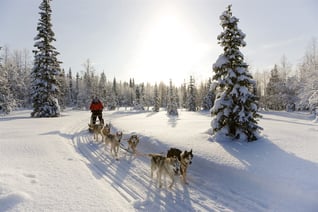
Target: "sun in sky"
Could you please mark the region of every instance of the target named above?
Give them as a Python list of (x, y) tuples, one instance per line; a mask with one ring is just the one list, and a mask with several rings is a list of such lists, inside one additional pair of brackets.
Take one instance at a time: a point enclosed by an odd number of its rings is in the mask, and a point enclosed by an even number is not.
[(194, 31), (186, 21), (179, 16), (177, 12), (170, 9), (171, 10), (166, 10), (155, 16), (155, 17), (146, 28), (138, 47), (131, 71), (140, 76), (135, 76), (149, 82), (160, 82), (160, 80), (168, 81), (170, 78), (174, 83), (178, 84), (182, 83), (185, 79), (189, 78), (192, 72), (197, 71), (195, 66), (206, 51), (208, 47), (197, 40)]

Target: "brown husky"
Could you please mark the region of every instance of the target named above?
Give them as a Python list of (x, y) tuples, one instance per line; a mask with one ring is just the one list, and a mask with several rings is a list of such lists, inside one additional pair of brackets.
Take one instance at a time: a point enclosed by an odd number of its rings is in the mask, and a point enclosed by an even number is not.
[(88, 124), (90, 130), (93, 134), (94, 136), (94, 140), (98, 141), (98, 135), (101, 134), (101, 129), (102, 131), (103, 125), (101, 124)]
[(123, 134), (121, 133), (123, 132), (116, 132), (116, 134), (114, 134), (108, 133), (105, 137), (105, 141), (104, 139), (105, 145), (105, 149), (108, 144), (111, 144), (111, 148), (110, 151), (116, 159), (117, 161), (118, 159), (118, 155), (120, 144), (121, 139)]
[(128, 151), (130, 151), (134, 154), (136, 154), (137, 148), (138, 142), (139, 144), (139, 139), (137, 135), (133, 134), (135, 135), (131, 135), (131, 136), (127, 142), (128, 142)]

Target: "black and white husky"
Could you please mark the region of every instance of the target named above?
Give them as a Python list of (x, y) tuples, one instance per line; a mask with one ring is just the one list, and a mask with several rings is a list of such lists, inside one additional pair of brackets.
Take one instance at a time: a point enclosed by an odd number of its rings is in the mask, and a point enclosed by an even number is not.
[(148, 155), (151, 159), (151, 178), (153, 178), (153, 174), (156, 170), (157, 172), (157, 183), (159, 183), (159, 186), (161, 189), (162, 185), (162, 179), (161, 181), (162, 175), (166, 175), (170, 177), (172, 181), (170, 185), (169, 184), (169, 188), (173, 188), (172, 187), (175, 181), (175, 175), (177, 175), (179, 171), (179, 168), (180, 164), (178, 159), (176, 158), (178, 157), (169, 157), (169, 158), (159, 154), (148, 154)]
[(180, 150), (176, 148), (170, 148), (167, 153), (167, 157), (177, 157), (180, 162), (180, 172), (182, 176), (183, 182), (186, 184), (188, 184), (187, 179), (187, 170), (189, 166), (192, 162), (193, 156), (192, 149), (189, 151), (186, 150), (183, 152)]

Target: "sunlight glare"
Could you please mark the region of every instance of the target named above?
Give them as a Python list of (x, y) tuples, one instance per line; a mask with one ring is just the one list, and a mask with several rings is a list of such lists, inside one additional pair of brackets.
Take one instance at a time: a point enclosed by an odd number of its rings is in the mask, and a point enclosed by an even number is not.
[(206, 51), (206, 47), (196, 41), (194, 35), (193, 30), (187, 25), (186, 21), (179, 18), (176, 13), (169, 13), (165, 12), (153, 21), (146, 31), (142, 36), (143, 39), (136, 55), (135, 64), (131, 71), (143, 78), (145, 81), (152, 82), (159, 82), (161, 79), (166, 81), (170, 79), (174, 82), (178, 83), (182, 83), (185, 78), (189, 78), (189, 73), (194, 71), (194, 65)]

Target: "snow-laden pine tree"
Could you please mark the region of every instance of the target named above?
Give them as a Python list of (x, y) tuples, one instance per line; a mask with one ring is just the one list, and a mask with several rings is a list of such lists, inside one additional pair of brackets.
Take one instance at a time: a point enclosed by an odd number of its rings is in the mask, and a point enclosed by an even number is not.
[[(7, 72), (2, 64), (2, 57), (0, 57), (0, 113), (10, 114), (11, 108), (8, 100), (10, 93), (9, 87), (8, 76)], [(2, 48), (3, 47), (0, 47), (0, 51)]]
[(223, 48), (224, 52), (219, 57), (213, 66), (214, 75), (212, 79), (216, 81), (216, 87), (218, 91), (217, 98), (211, 111), (213, 117), (211, 124), (214, 133), (224, 135), (231, 138), (252, 141), (257, 140), (259, 130), (262, 128), (257, 125), (257, 118), (261, 116), (257, 112), (258, 107), (257, 102), (257, 97), (252, 93), (255, 82), (252, 78), (251, 74), (247, 71), (248, 66), (244, 61), (244, 55), (239, 51), (240, 47), (244, 47), (246, 44), (244, 40), (245, 35), (237, 26), (239, 19), (232, 15), (231, 6), (230, 4), (220, 17), (223, 32), (218, 37), (218, 42)]
[[(299, 85), (300, 87), (297, 93), (298, 93), (299, 100), (300, 100), (298, 105), (299, 109), (303, 109), (313, 111), (317, 107), (318, 103), (314, 104), (313, 103), (312, 99), (315, 99), (316, 94), (318, 91), (318, 40), (314, 38), (311, 42), (309, 47), (306, 52), (304, 56), (303, 62), (300, 64), (299, 68), (300, 80)], [(313, 97), (311, 96), (314, 95)]]
[(145, 110), (144, 108), (143, 101), (144, 97), (143, 99), (143, 93), (142, 89), (143, 91), (142, 84), (141, 86), (137, 85), (135, 91), (135, 101), (133, 103), (133, 109), (136, 110), (140, 110), (144, 111)]
[(98, 95), (100, 99), (104, 104), (104, 107), (106, 107), (107, 99), (107, 92), (108, 94), (107, 85), (107, 80), (106, 76), (104, 72), (102, 72), (100, 76), (99, 82), (98, 83), (98, 87), (99, 95)]
[(174, 88), (173, 87), (172, 82), (170, 79), (169, 90), (168, 94), (167, 111), (168, 115), (177, 116), (178, 116), (178, 106), (177, 102), (176, 95), (174, 92)]
[[(8, 47), (4, 47), (4, 53), (5, 54), (1, 55), (0, 62), (0, 112), (6, 114), (8, 114), (17, 106), (16, 101), (14, 94), (18, 92), (19, 91), (14, 89), (19, 88), (19, 84), (16, 80), (19, 76), (17, 72), (17, 67), (10, 56), (9, 50)], [(3, 60), (3, 64), (2, 62), (1, 60)]]
[(209, 80), (207, 84), (207, 92), (203, 99), (202, 104), (202, 109), (205, 110), (210, 110), (213, 106), (215, 98), (215, 90), (212, 86), (212, 80), (210, 77)]
[(156, 82), (154, 89), (154, 109), (153, 107), (154, 112), (159, 112), (160, 108), (160, 100), (158, 87)]
[(31, 94), (33, 107), (33, 111), (31, 114), (32, 117), (55, 117), (60, 116), (60, 107), (58, 101), (60, 94), (60, 85), (58, 79), (61, 72), (60, 67), (60, 63), (57, 59), (57, 55), (59, 54), (56, 49), (52, 44), (53, 41), (55, 41), (53, 30), (52, 32), (51, 15), (52, 11), (50, 5), (50, 0), (43, 0), (39, 6), (40, 12), (39, 11), (40, 17), (39, 22), (37, 28), (38, 33), (34, 40), (35, 40), (34, 46), (37, 50), (33, 50), (34, 54), (34, 64), (33, 69), (31, 73), (31, 82), (32, 84), (31, 89)]
[(75, 94), (73, 86), (73, 82), (72, 71), (70, 67), (69, 70), (67, 77), (68, 81), (67, 97), (68, 95), (67, 104), (70, 106), (74, 106), (75, 100), (74, 101)]
[(271, 71), (271, 75), (267, 84), (266, 89), (266, 105), (268, 109), (277, 110), (281, 110), (285, 109), (285, 106), (286, 102), (282, 100), (285, 98), (283, 98), (286, 92), (286, 87), (284, 82), (283, 79), (280, 78), (278, 71), (277, 65), (275, 65), (273, 69)]
[(181, 86), (181, 107), (183, 108), (187, 108), (188, 104), (187, 105), (188, 98), (188, 96), (187, 92), (188, 94), (186, 82), (184, 82)]
[(187, 101), (188, 106), (187, 107), (189, 111), (196, 111), (197, 109), (196, 96), (196, 92), (195, 81), (193, 77), (191, 76), (190, 75), (190, 80), (188, 88), (188, 92)]

